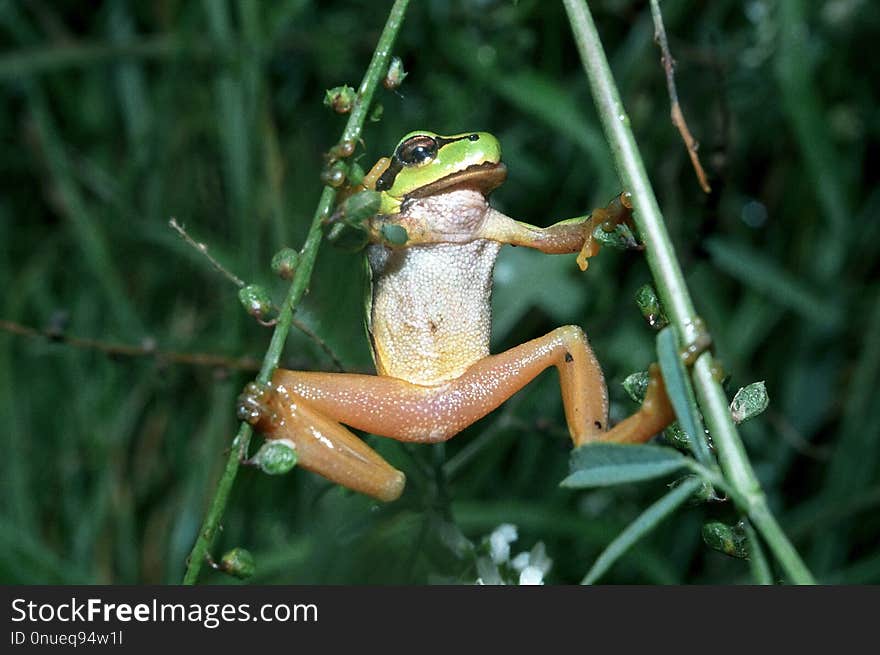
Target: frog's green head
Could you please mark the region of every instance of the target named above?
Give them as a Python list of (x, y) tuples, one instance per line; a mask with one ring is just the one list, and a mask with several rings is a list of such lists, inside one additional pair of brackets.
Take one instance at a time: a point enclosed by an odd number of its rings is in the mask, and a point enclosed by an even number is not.
[(381, 193), (382, 200), (381, 213), (396, 213), (405, 198), (424, 197), (456, 185), (466, 184), (476, 187), (486, 195), (502, 183), (506, 177), (506, 168), (501, 161), (501, 150), (499, 140), (487, 132), (471, 132), (444, 137), (428, 131), (416, 131), (408, 134), (399, 142), (387, 167), (376, 182), (375, 189)]

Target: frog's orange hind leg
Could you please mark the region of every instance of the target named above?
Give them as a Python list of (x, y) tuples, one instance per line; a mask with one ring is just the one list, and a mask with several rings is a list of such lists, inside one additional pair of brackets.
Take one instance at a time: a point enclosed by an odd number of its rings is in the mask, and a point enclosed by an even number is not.
[(640, 443), (646, 441), (669, 425), (675, 418), (674, 411), (666, 394), (665, 385), (657, 364), (652, 364), (649, 370), (650, 376), (647, 392), (644, 400), (639, 410), (616, 425), (609, 431), (603, 434), (594, 435), (580, 442), (576, 441), (576, 446), (589, 441), (604, 441), (622, 443)]
[(577, 444), (596, 438), (607, 429), (607, 394), (602, 373), (581, 328), (566, 325), (542, 337), (476, 362), (458, 378), (433, 386), (422, 386), (391, 377), (278, 370), (273, 380), (279, 390), (293, 398), (301, 398), (319, 412), (351, 427), (404, 441), (435, 442), (447, 439), (496, 408), (549, 366), (556, 366), (560, 373), (561, 388), (567, 422), (573, 439)]
[(340, 484), (384, 500), (393, 500), (402, 492), (404, 477), (339, 423), (376, 434), (410, 442), (434, 442), (446, 440), (499, 406), (549, 366), (559, 369), (562, 396), (569, 432), (576, 445), (595, 440), (630, 442), (646, 441), (672, 420), (659, 377), (655, 376), (642, 409), (607, 433), (607, 393), (602, 372), (580, 327), (566, 326), (500, 354), (480, 359), (456, 379), (433, 386), (418, 385), (393, 377), (277, 370), (271, 386), (257, 394), (245, 392), (240, 402), (240, 413), (271, 439), (287, 438), (295, 444), (302, 465)]

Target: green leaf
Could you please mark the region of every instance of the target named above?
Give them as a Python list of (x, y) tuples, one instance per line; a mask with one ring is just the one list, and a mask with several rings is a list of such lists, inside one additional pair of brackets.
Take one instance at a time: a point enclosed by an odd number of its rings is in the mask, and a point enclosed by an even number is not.
[(667, 393), (681, 428), (686, 434), (690, 447), (698, 460), (705, 465), (712, 459), (705, 440), (702, 420), (696, 405), (694, 392), (681, 359), (675, 333), (668, 327), (658, 332), (657, 341), (658, 357)]
[(592, 584), (600, 577), (623, 555), (640, 539), (646, 535), (677, 508), (689, 499), (694, 492), (700, 487), (702, 481), (698, 478), (691, 478), (675, 487), (647, 509), (615, 538), (600, 555), (580, 584)]
[(572, 488), (585, 488), (614, 485), (650, 479), (670, 474), (686, 466), (686, 458), (675, 450), (665, 447), (650, 445), (630, 445), (603, 443), (582, 445), (572, 452), (570, 475), (562, 481), (561, 486)]

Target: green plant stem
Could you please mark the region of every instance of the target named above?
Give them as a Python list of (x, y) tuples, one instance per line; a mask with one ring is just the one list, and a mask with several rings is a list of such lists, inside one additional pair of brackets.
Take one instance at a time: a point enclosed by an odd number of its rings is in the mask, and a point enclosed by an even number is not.
[[(632, 194), (636, 225), (646, 246), (646, 258), (663, 305), (677, 334), (680, 345), (691, 344), (700, 333), (702, 323), (697, 315), (646, 171), (589, 9), (583, 0), (563, 0), (602, 124), (624, 187)], [(729, 411), (728, 401), (716, 376), (712, 354), (706, 351), (695, 361), (692, 374), (696, 394), (716, 446), (723, 473), (745, 506), (740, 507), (752, 520), (793, 583), (809, 584), (815, 581), (771, 513)]]
[(770, 585), (774, 584), (772, 572), (764, 554), (760, 541), (757, 534), (749, 521), (745, 521), (745, 531), (748, 539), (749, 561), (752, 574), (757, 584), (766, 585)]
[[(299, 264), (279, 313), (278, 320), (257, 379), (261, 383), (267, 383), (278, 364), (293, 318), (294, 311), (308, 287), (322, 235), (321, 224), (332, 210), (336, 195), (334, 188), (325, 185), (303, 247)], [(241, 462), (247, 455), (252, 429), (247, 423), (242, 423), (233, 441), (227, 462), (197, 539), (189, 557), (183, 583), (191, 585), (195, 583), (213, 542)], [(409, 0), (395, 0), (366, 73), (358, 90), (358, 95), (340, 140), (356, 140), (360, 137), (376, 88), (388, 69), (392, 47), (401, 26)]]

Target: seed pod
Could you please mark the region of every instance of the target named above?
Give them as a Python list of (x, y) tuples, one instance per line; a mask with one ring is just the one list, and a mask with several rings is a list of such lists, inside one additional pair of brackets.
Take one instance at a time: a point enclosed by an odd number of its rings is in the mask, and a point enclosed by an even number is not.
[(676, 420), (663, 431), (664, 438), (674, 447), (679, 450), (689, 452), (691, 449), (690, 439), (685, 431)]
[(276, 310), (267, 291), (262, 286), (252, 284), (241, 288), (238, 294), (239, 300), (249, 314), (258, 320), (263, 322), (271, 320), (274, 317)]
[(396, 56), (392, 58), (389, 68), (383, 81), (383, 85), (386, 89), (393, 90), (398, 88), (407, 75), (408, 73), (404, 70), (402, 60)]
[(252, 464), (259, 466), (262, 471), (269, 475), (281, 475), (287, 473), (296, 465), (298, 458), (294, 443), (286, 439), (266, 440), (251, 460)]
[(222, 557), (218, 568), (228, 574), (240, 579), (246, 579), (251, 577), (255, 571), (255, 562), (252, 554), (247, 550), (240, 547), (236, 547), (225, 553)]
[(348, 139), (340, 142), (331, 148), (328, 154), (330, 160), (336, 160), (350, 157), (355, 152), (356, 146), (356, 141), (352, 139)]
[(271, 267), (274, 273), (283, 279), (287, 280), (291, 280), (298, 264), (299, 254), (296, 250), (287, 247), (278, 251), (273, 257), (271, 261)]
[(669, 323), (668, 319), (663, 311), (660, 301), (652, 285), (645, 284), (636, 291), (636, 302), (643, 316), (651, 327), (658, 330), (663, 328)]
[(334, 188), (338, 188), (342, 186), (346, 179), (346, 167), (344, 163), (340, 161), (336, 161), (331, 165), (323, 170), (321, 174), (321, 180), (323, 184)]
[(741, 423), (762, 413), (769, 406), (769, 398), (764, 381), (758, 381), (750, 384), (738, 390), (731, 403), (730, 408), (733, 419), (736, 423)]
[(336, 112), (342, 114), (350, 113), (356, 98), (356, 92), (352, 87), (345, 85), (332, 88), (326, 91), (324, 101), (324, 105), (331, 108)]
[(732, 557), (743, 559), (748, 559), (747, 537), (742, 522), (732, 526), (716, 521), (704, 525), (702, 529), (702, 536), (705, 543), (711, 548)]
[(650, 379), (650, 374), (646, 371), (639, 371), (631, 374), (625, 378), (622, 384), (627, 394), (635, 403), (642, 403), (645, 397)]

